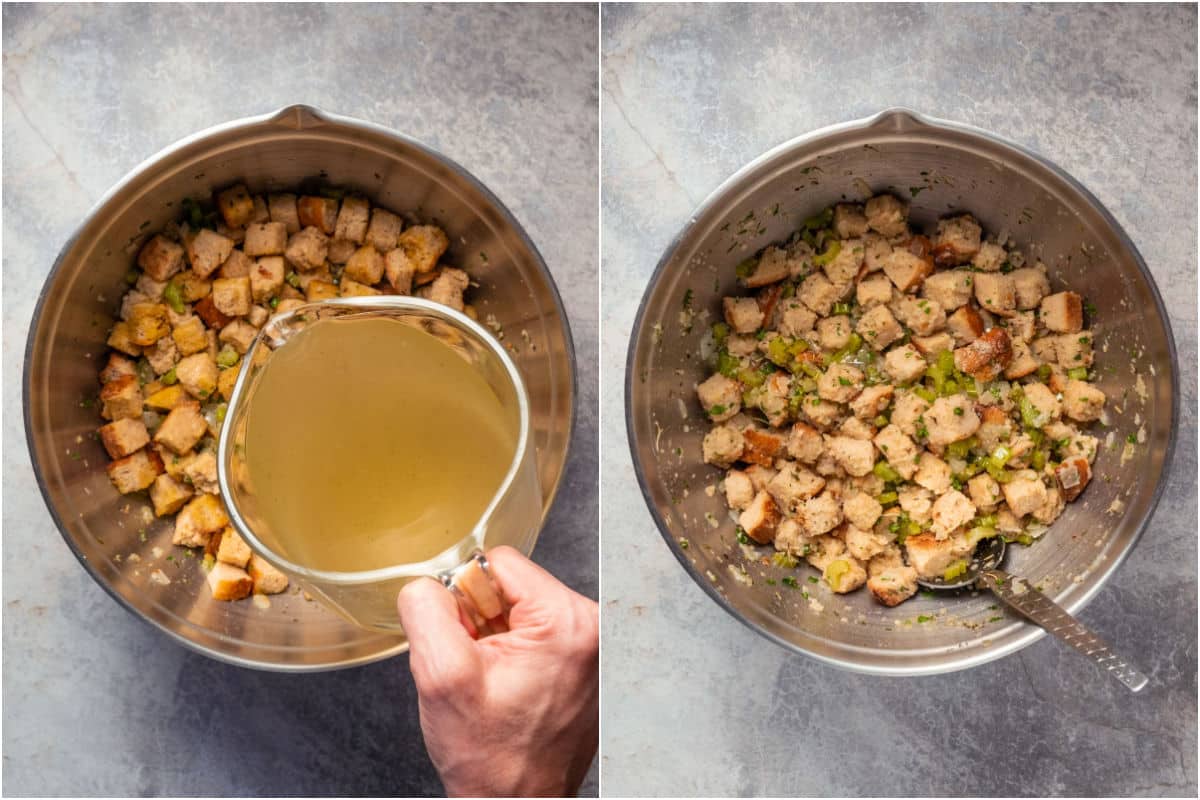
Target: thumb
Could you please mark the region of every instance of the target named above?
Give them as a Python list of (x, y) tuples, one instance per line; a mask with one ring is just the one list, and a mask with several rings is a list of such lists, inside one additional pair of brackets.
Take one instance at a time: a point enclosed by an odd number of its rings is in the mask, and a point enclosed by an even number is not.
[(402, 626), (410, 644), (410, 666), (419, 690), (432, 686), (434, 682), (461, 677), (474, 671), (477, 665), (475, 643), (461, 622), (458, 605), (452, 594), (439, 583), (429, 578), (420, 578), (405, 585), (399, 593), (397, 604)]

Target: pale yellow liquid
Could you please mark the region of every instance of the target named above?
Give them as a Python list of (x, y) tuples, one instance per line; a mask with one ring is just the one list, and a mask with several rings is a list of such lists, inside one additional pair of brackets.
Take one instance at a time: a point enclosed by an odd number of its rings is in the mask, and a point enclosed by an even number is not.
[(246, 417), (245, 465), (257, 512), (270, 531), (266, 538), (288, 559), (305, 567), (333, 571), (357, 571), (425, 561), (468, 537), (502, 483), (514, 455), (518, 432), (517, 411), (505, 405), (472, 364), (433, 334), (393, 319), (339, 319), (316, 321), (275, 351), (264, 367)]

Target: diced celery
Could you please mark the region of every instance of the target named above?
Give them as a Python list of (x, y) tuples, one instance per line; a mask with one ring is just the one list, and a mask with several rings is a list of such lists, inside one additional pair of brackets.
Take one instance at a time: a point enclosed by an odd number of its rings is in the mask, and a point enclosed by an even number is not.
[(740, 366), (740, 360), (725, 350), (721, 350), (718, 355), (717, 364), (717, 371), (726, 376), (731, 378), (736, 377)]
[(1088, 372), (1086, 367), (1073, 367), (1067, 371), (1067, 374), (1070, 379), (1082, 381), (1086, 380)]
[(933, 392), (923, 387), (917, 386), (912, 388), (912, 392), (927, 402), (932, 403), (937, 399), (937, 395)]
[(178, 380), (175, 368), (173, 367), (161, 376), (160, 381), (165, 385), (172, 385), (177, 384)]
[(880, 494), (876, 499), (879, 504), (886, 507), (895, 503), (898, 501), (898, 496), (897, 492), (892, 491), (890, 492), (885, 492)]
[(813, 231), (827, 227), (832, 223), (833, 217), (833, 209), (830, 207), (804, 220), (803, 225), (806, 230)]
[(714, 343), (719, 347), (723, 347), (727, 339), (730, 332), (729, 326), (723, 322), (716, 322), (712, 327), (712, 331)]
[(758, 258), (748, 258), (738, 264), (735, 270), (737, 277), (743, 279), (747, 278), (753, 274), (757, 266), (758, 262)]
[(1039, 381), (1044, 382), (1048, 381), (1052, 373), (1050, 365), (1044, 364), (1039, 366), (1036, 372)]
[(181, 290), (174, 281), (169, 281), (164, 290), (164, 299), (171, 308), (178, 314), (182, 314), (186, 311), (182, 298)]
[(947, 567), (943, 573), (943, 579), (947, 582), (954, 581), (966, 573), (969, 563), (965, 560), (960, 560)]
[(813, 257), (813, 263), (818, 266), (823, 266), (832, 262), (838, 255), (841, 249), (841, 243), (837, 240), (832, 240), (824, 251)]
[(830, 563), (826, 568), (824, 572), (824, 577), (826, 581), (834, 591), (838, 591), (842, 578), (851, 571), (851, 566), (849, 562), (845, 560), (839, 559)]
[(838, 302), (833, 305), (832, 310), (832, 315), (848, 315), (851, 309), (849, 303), (845, 302)]
[(873, 468), (873, 473), (878, 477), (886, 482), (896, 483), (902, 481), (903, 477), (886, 461), (878, 461)]

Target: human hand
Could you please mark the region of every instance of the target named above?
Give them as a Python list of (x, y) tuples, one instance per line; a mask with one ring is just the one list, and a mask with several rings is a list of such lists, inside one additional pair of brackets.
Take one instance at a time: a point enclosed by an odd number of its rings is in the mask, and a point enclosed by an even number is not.
[(571, 590), (512, 548), (500, 546), (487, 554), (491, 572), (510, 606), (509, 631), (475, 641), (464, 625), (454, 596), (435, 580), (423, 579), (407, 584), (397, 598), (401, 621), (410, 643), (410, 665), (418, 692), (421, 725), (428, 751), (449, 796), (571, 796), (577, 791), (596, 752), (598, 741), (598, 604)]

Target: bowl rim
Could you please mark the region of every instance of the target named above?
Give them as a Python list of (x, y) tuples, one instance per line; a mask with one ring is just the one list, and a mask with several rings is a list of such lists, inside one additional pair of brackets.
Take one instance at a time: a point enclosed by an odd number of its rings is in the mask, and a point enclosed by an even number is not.
[(170, 143), (133, 166), (88, 209), (65, 240), (43, 282), (31, 316), (23, 354), (21, 398), (23, 425), (33, 474), (44, 503), (56, 527), (73, 555), (96, 584), (133, 616), (188, 649), (221, 662), (269, 672), (308, 673), (331, 671), (374, 663), (406, 652), (409, 644), (406, 640), (387, 648), (342, 660), (313, 664), (275, 663), (226, 653), (171, 630), (127, 600), (110, 582), (103, 579), (70, 535), (64, 519), (51, 497), (35, 443), (30, 398), (32, 357), (48, 294), (59, 277), (64, 261), (94, 218), (131, 184), (172, 155), (218, 134), (273, 125), (299, 129), (327, 124), (380, 135), (417, 150), (446, 166), (489, 202), (533, 256), (534, 266), (544, 277), (554, 303), (559, 310), (567, 367), (570, 379), (562, 467), (543, 504), (542, 524), (555, 504), (570, 459), (578, 413), (578, 376), (575, 347), (565, 304), (543, 256), (522, 225), (494, 192), (456, 161), (414, 137), (379, 124), (323, 110), (310, 104), (290, 104), (265, 113), (239, 118), (207, 127)]
[[(1148, 286), (1164, 328), (1171, 373), (1170, 423), (1162, 468), (1147, 507), (1127, 546), (1094, 572), (1096, 581), (1063, 607), (1075, 615), (1091, 601), (1138, 543), (1161, 499), (1176, 444), (1179, 415), (1178, 355), (1169, 318), (1157, 285), (1139, 250), (1121, 225), (1092, 192), (1051, 160), (1020, 144), (979, 127), (926, 115), (905, 106), (891, 106), (867, 117), (825, 126), (782, 142), (743, 165), (713, 189), (693, 211), (665, 249), (648, 280), (631, 327), (625, 363), (625, 417), (627, 442), (641, 495), (667, 547), (694, 582), (727, 613), (758, 634), (784, 648), (835, 667), (858, 673), (893, 676), (916, 676), (948, 673), (979, 666), (1019, 651), (1046, 635), (1044, 628), (1020, 618), (1009, 624), (1026, 629), (1002, 645), (984, 648), (965, 657), (954, 652), (938, 655), (933, 663), (907, 666), (858, 662), (851, 657), (814, 652), (751, 621), (687, 558), (670, 533), (668, 523), (652, 499), (650, 486), (637, 451), (632, 400), (634, 389), (635, 364), (646, 318), (648, 303), (673, 258), (698, 222), (750, 174), (787, 153), (838, 133), (907, 124), (919, 128), (978, 137), (1040, 164), (1064, 182), (1094, 208), (1129, 253)], [(850, 652), (856, 648), (847, 646), (842, 652)]]

